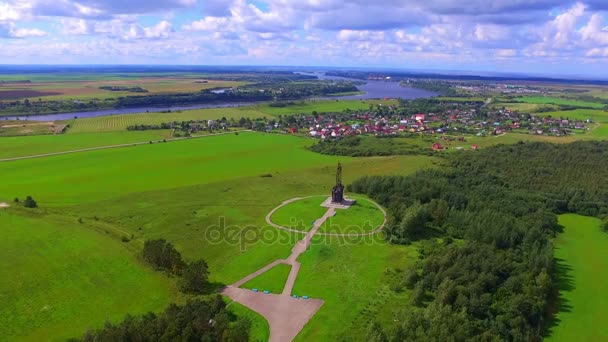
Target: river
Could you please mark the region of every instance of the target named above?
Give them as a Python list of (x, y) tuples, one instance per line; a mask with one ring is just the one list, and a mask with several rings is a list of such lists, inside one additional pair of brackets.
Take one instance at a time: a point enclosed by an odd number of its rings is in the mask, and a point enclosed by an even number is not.
[[(196, 109), (241, 107), (255, 104), (259, 102), (226, 102), (224, 103), (212, 103), (191, 105), (175, 106), (164, 106), (156, 107), (152, 106), (114, 109), (108, 109), (65, 113), (34, 115), (0, 116), (0, 120), (56, 121), (57, 120), (67, 120), (75, 118), (84, 118), (113, 115), (153, 112), (168, 111), (168, 110), (175, 111)], [(314, 98), (314, 100), (358, 100), (373, 99), (396, 98), (412, 99), (421, 98), (426, 98), (437, 96), (437, 94), (429, 91), (401, 86), (398, 82), (382, 81), (375, 81), (371, 80), (365, 81), (340, 77), (328, 76), (322, 73), (301, 73), (303, 74), (316, 76), (323, 80), (342, 80), (347, 81), (366, 82), (362, 85), (356, 87), (365, 94), (343, 96), (323, 97)]]

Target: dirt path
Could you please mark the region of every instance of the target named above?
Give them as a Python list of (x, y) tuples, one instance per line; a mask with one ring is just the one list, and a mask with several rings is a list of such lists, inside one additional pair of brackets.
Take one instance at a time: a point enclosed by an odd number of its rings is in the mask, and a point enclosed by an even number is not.
[(0, 208), (7, 208), (11, 206), (7, 203), (5, 202), (4, 202), (0, 202)]
[[(7, 162), (26, 159), (38, 158), (54, 156), (74, 153), (92, 151), (124, 147), (128, 147), (140, 145), (149, 145), (149, 140), (144, 142), (140, 142), (121, 144), (87, 148), (67, 151), (47, 153), (43, 154), (27, 156), (0, 159), (0, 162)], [(236, 131), (216, 133), (209, 134), (197, 136), (188, 137), (184, 137), (165, 139), (168, 142), (181, 140), (194, 139), (221, 135), (238, 133), (247, 132), (251, 132), (251, 130), (239, 130), (241, 131)]]
[[(285, 227), (272, 222), (271, 218), (274, 213), (278, 210), (284, 206), (296, 201), (303, 199), (315, 197), (320, 197), (318, 196), (307, 196), (305, 197), (297, 197), (289, 199), (285, 201), (278, 206), (271, 210), (267, 215), (265, 219), (267, 224), (275, 228), (291, 232), (302, 234), (306, 234), (308, 232)], [(369, 236), (377, 234), (381, 232), (387, 222), (387, 214), (385, 210), (377, 203), (373, 201), (368, 200), (378, 207), (379, 210), (383, 213), (384, 219), (383, 223), (377, 228), (370, 232), (364, 233), (352, 233), (348, 234), (332, 233), (318, 233), (316, 234), (324, 236), (345, 237), (352, 237)]]

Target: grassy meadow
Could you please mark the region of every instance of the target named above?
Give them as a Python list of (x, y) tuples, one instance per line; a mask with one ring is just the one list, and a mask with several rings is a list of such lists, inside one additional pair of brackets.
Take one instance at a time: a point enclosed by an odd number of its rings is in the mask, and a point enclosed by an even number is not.
[(80, 336), (89, 328), (100, 328), (106, 320), (116, 322), (123, 319), (126, 313), (141, 314), (151, 311), (162, 311), (165, 306), (176, 299), (176, 291), (172, 282), (163, 275), (144, 265), (119, 241), (81, 225), (75, 221), (52, 215), (25, 212), (10, 208), (0, 210), (0, 230), (3, 237), (0, 241), (0, 267), (4, 275), (0, 278), (0, 294), (3, 304), (0, 308), (0, 333), (3, 340), (63, 340), (67, 338)]
[(565, 105), (581, 107), (587, 107), (599, 109), (603, 108), (607, 105), (597, 102), (593, 102), (577, 100), (566, 98), (557, 97), (537, 96), (528, 96), (526, 97), (516, 98), (516, 101), (525, 103), (536, 104), (544, 104)]
[(329, 192), (328, 195), (323, 195), (301, 199), (286, 205), (278, 209), (271, 217), (272, 222), (281, 226), (303, 231), (309, 231), (312, 227), (314, 221), (322, 217), (327, 210), (328, 209), (320, 205), (326, 200), (329, 195)]
[(605, 295), (608, 291), (608, 282), (602, 272), (608, 267), (608, 233), (600, 231), (600, 219), (571, 214), (559, 216), (559, 222), (564, 228), (564, 232), (559, 235), (555, 243), (556, 248), (555, 254), (559, 279), (559, 304), (553, 326), (550, 329), (548, 341), (603, 341), (608, 340), (608, 328), (604, 323), (604, 319), (608, 313), (608, 300)]
[[(407, 174), (436, 163), (433, 158), (418, 156), (351, 158), (320, 155), (306, 150), (310, 140), (284, 135), (265, 134), (252, 132), (167, 143), (87, 152), (1, 163), (0, 202), (32, 195), (41, 207), (33, 210), (10, 208), (0, 211), (6, 232), (5, 262), (10, 264), (19, 259), (18, 266), (7, 266), (9, 276), (0, 281), (0, 293), (11, 293), (13, 300), (0, 316), (0, 333), (14, 340), (35, 339), (40, 336), (56, 339), (80, 335), (88, 328), (101, 326), (106, 319), (118, 320), (128, 313), (135, 314), (151, 310), (160, 310), (175, 297), (174, 281), (140, 263), (139, 254), (144, 240), (154, 238), (164, 238), (172, 242), (187, 261), (203, 257), (209, 264), (212, 282), (230, 284), (276, 259), (287, 257), (293, 245), (302, 236), (267, 227), (263, 219), (267, 213), (286, 199), (329, 192), (334, 182), (336, 163), (342, 161), (346, 183), (366, 174)], [(53, 273), (63, 283), (74, 284), (68, 293), (55, 280), (37, 281), (33, 297), (19, 292), (24, 276), (34, 277), (47, 263), (51, 264)], [(57, 302), (66, 303), (55, 319), (39, 318), (37, 310)], [(95, 312), (88, 312), (67, 299), (73, 292), (75, 301), (82, 299)], [(254, 335), (263, 337), (267, 328), (258, 320), (254, 325)], [(381, 291), (382, 282), (371, 282), (367, 290)], [(57, 298), (49, 303), (40, 297), (47, 293)], [(352, 277), (351, 272), (336, 274), (335, 279)], [(89, 280), (93, 275), (101, 275), (101, 285)], [(92, 251), (90, 258), (75, 256), (88, 250)], [(136, 292), (123, 291), (133, 286), (136, 278), (138, 287)], [(380, 251), (393, 248), (381, 244), (373, 247)], [(25, 229), (35, 229), (41, 234), (24, 233)], [(384, 252), (379, 252), (377, 263), (389, 262), (380, 257)], [(339, 308), (330, 310), (341, 310), (347, 303), (335, 303)], [(69, 282), (63, 278), (62, 271), (70, 275)], [(120, 241), (123, 236), (131, 237), (129, 242)], [(32, 304), (23, 302), (23, 298), (31, 298)], [(15, 312), (25, 319), (16, 321)], [(305, 273), (298, 278), (307, 282)], [(234, 306), (239, 311), (252, 312)], [(68, 258), (77, 264), (71, 265)]]
[(126, 131), (128, 126), (141, 124), (158, 125), (164, 122), (200, 120), (218, 120), (225, 116), (228, 120), (233, 119), (237, 120), (243, 117), (252, 119), (271, 116), (270, 114), (248, 107), (243, 107), (239, 108), (218, 108), (177, 111), (169, 113), (146, 113), (115, 115), (77, 119), (66, 121), (71, 127), (68, 132), (69, 134), (78, 133), (85, 133), (111, 131)]
[(151, 130), (149, 131), (125, 131), (93, 133), (64, 134), (58, 135), (42, 135), (19, 137), (4, 137), (0, 138), (0, 159), (5, 158), (10, 158), (34, 155), (105, 146), (120, 144), (126, 144), (150, 141), (156, 141), (169, 138), (171, 134), (169, 130)]

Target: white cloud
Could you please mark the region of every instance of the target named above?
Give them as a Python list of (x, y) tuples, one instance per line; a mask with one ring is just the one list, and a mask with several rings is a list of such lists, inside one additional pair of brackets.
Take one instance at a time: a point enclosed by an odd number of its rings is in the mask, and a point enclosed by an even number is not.
[(209, 16), (200, 20), (192, 22), (183, 26), (182, 29), (190, 31), (217, 31), (221, 29), (226, 29), (230, 22), (228, 18), (224, 17), (213, 17)]

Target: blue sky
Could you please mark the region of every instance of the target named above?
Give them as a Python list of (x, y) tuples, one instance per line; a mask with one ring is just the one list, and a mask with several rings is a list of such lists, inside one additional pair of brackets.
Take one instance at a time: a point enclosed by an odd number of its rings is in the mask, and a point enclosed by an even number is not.
[(156, 64), (352, 66), (436, 70), (463, 70), (530, 73), (546, 75), (576, 75), (608, 78), (608, 0), (571, 1), (565, 0), (281, 0), (0, 0), (0, 64)]

